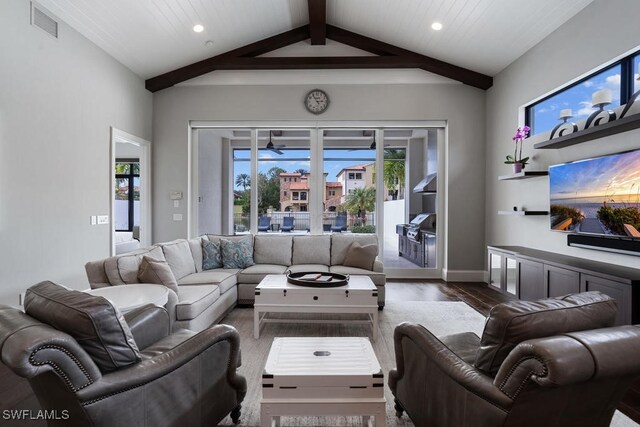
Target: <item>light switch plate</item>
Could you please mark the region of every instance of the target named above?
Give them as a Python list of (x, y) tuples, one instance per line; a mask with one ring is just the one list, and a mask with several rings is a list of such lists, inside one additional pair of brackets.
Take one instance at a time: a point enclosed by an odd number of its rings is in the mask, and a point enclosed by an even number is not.
[(179, 204), (180, 204), (179, 200), (174, 200), (174, 208), (179, 208)]
[(100, 224), (108, 224), (109, 222), (109, 216), (107, 215), (98, 215), (97, 218), (97, 223)]
[(181, 214), (173, 214), (173, 220), (176, 221), (182, 221), (183, 219), (183, 215)]
[(183, 198), (183, 193), (180, 191), (173, 191), (175, 192), (170, 192), (170, 199), (173, 200), (179, 200)]

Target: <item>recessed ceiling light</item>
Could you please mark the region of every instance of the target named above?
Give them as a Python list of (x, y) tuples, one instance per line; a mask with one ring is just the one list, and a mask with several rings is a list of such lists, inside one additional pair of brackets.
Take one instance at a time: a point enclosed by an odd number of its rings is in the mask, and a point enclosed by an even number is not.
[(214, 43), (212, 40), (208, 40), (205, 42), (205, 46), (207, 47), (211, 47), (215, 44)]
[(442, 30), (443, 26), (442, 24), (438, 22), (434, 22), (433, 24), (432, 22), (431, 28), (436, 31)]
[(203, 31), (204, 29), (203, 25), (199, 24), (198, 24), (194, 26), (193, 29), (194, 32), (199, 33)]

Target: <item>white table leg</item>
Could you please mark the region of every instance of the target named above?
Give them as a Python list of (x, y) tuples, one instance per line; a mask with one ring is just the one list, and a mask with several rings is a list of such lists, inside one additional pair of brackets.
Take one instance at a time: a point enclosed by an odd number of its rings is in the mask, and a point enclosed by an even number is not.
[(280, 427), (280, 416), (273, 416), (272, 419), (272, 427)]
[(371, 425), (371, 421), (370, 416), (362, 416), (362, 424), (363, 426), (372, 427)]
[(260, 329), (260, 320), (259, 316), (260, 314), (258, 309), (254, 307), (254, 337), (255, 339), (259, 339)]

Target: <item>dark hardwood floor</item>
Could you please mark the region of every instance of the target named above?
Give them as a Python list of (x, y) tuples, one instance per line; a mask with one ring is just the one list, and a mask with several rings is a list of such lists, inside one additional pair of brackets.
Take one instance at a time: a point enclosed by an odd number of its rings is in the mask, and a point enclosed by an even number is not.
[[(436, 281), (394, 281), (387, 281), (386, 296), (386, 301), (463, 301), (480, 313), (486, 316), (494, 305), (514, 299), (513, 296), (503, 294), (492, 289), (483, 283), (463, 283)], [(7, 409), (28, 409), (35, 410), (39, 409), (38, 402), (33, 394), (27, 381), (17, 376), (0, 362), (0, 382), (2, 386), (0, 390), (0, 414)], [(638, 381), (625, 396), (618, 409), (636, 422), (640, 424), (640, 381)], [(23, 423), (18, 425), (40, 426), (45, 424), (39, 422)], [(2, 425), (8, 425), (4, 421)]]

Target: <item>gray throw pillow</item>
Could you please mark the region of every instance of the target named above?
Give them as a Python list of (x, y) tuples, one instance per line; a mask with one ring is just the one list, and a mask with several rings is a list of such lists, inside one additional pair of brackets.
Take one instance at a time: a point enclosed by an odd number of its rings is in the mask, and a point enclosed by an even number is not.
[(68, 289), (48, 281), (33, 286), (27, 290), (24, 304), (25, 312), (30, 316), (59, 330), (68, 334), (75, 339), (78, 343), (90, 356), (102, 372), (113, 371), (137, 363), (141, 360), (141, 356), (130, 330), (121, 313), (106, 298)]
[(174, 275), (168, 263), (169, 262), (157, 260), (146, 256), (144, 256), (140, 264), (138, 275), (138, 280), (142, 283), (157, 284), (162, 285), (172, 290), (177, 294), (178, 292), (178, 285)]
[(230, 241), (222, 238), (220, 239), (223, 265), (223, 268), (228, 269), (241, 269), (249, 267), (255, 264), (253, 258), (253, 242), (251, 236), (247, 236), (247, 237), (237, 241)]
[(203, 255), (202, 270), (209, 270), (223, 267), (221, 248), (220, 242), (212, 242), (208, 240), (202, 240), (202, 247)]
[(347, 251), (343, 265), (346, 266), (359, 268), (369, 270), (373, 270), (373, 265), (376, 258), (378, 248), (376, 244), (362, 245), (358, 242), (353, 242)]

